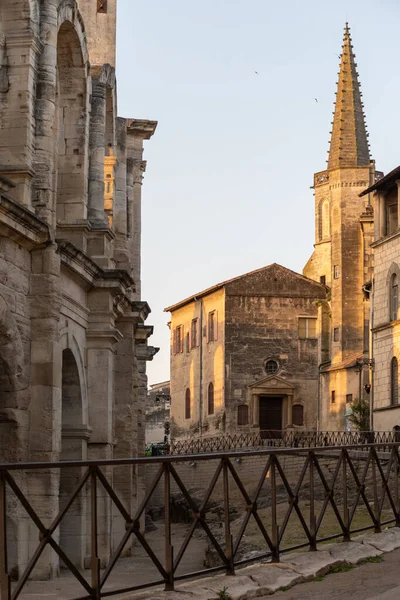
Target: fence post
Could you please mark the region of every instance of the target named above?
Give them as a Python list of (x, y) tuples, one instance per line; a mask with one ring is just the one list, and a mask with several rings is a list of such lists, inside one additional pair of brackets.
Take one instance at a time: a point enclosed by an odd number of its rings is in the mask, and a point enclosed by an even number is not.
[(348, 505), (347, 474), (347, 452), (343, 448), (341, 452), (342, 462), (342, 466), (343, 480), (342, 485), (343, 507), (343, 521), (345, 526), (345, 530), (343, 538), (343, 542), (349, 542), (351, 538), (350, 537), (349, 509)]
[(1, 600), (11, 600), (11, 579), (7, 572), (8, 567), (7, 564), (7, 546), (6, 523), (6, 481), (4, 472), (0, 472), (0, 582)]
[(165, 570), (167, 574), (167, 578), (165, 582), (165, 591), (174, 591), (173, 551), (173, 548), (171, 542), (171, 492), (170, 471), (170, 467), (169, 463), (163, 463), (164, 475), (164, 495), (165, 517)]
[(228, 560), (227, 575), (234, 575), (235, 573), (234, 561), (233, 552), (233, 538), (231, 532), (230, 526), (229, 509), (229, 477), (228, 466), (227, 461), (230, 459), (224, 458), (223, 461), (223, 478), (224, 500), (225, 533), (225, 539), (226, 553)]
[(314, 451), (311, 450), (309, 453), (309, 465), (310, 487), (310, 531), (312, 539), (310, 546), (311, 551), (317, 551), (316, 528), (315, 501), (315, 495), (314, 472)]
[(370, 449), (371, 455), (373, 483), (374, 507), (374, 511), (376, 522), (374, 530), (376, 534), (381, 532), (381, 517), (379, 507), (379, 502), (377, 485), (376, 462), (378, 458), (373, 448)]
[(92, 596), (93, 600), (100, 600), (101, 596), (100, 583), (100, 560), (98, 556), (98, 516), (97, 511), (98, 507), (97, 502), (97, 478), (95, 469), (92, 469), (90, 477), (91, 483), (91, 574)]
[(279, 530), (277, 520), (277, 499), (276, 476), (276, 456), (273, 452), (271, 455), (270, 471), (271, 475), (271, 506), (272, 528), (272, 540), (273, 548), (272, 552), (271, 561), (276, 563), (280, 562), (279, 541)]

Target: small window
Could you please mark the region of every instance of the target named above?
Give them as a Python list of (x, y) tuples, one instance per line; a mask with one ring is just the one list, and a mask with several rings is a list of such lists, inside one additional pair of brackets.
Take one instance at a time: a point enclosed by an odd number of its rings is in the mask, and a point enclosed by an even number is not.
[(398, 228), (398, 206), (397, 202), (386, 206), (386, 235), (389, 235), (395, 232)]
[(185, 419), (190, 419), (191, 417), (191, 398), (190, 389), (188, 388), (186, 389), (185, 398)]
[(353, 399), (353, 395), (351, 394), (347, 394), (346, 397), (346, 403), (352, 403)]
[(393, 357), (391, 361), (391, 405), (398, 405), (398, 361), (396, 357)]
[(274, 360), (267, 360), (265, 364), (265, 370), (268, 375), (272, 375), (276, 373), (278, 371), (279, 367), (278, 362)]
[(334, 342), (338, 342), (339, 340), (339, 328), (334, 328)]
[(100, 13), (107, 13), (107, 6), (108, 0), (97, 0), (97, 12)]
[(292, 415), (293, 425), (300, 426), (304, 425), (304, 411), (303, 406), (299, 404), (295, 404), (292, 408)]
[(188, 332), (186, 335), (186, 352), (189, 353), (190, 351), (190, 337)]
[(209, 342), (216, 341), (217, 339), (217, 327), (216, 312), (214, 311), (209, 313), (208, 318), (208, 340)]
[(390, 299), (391, 321), (396, 321), (398, 318), (398, 279), (396, 274), (393, 274), (391, 280), (391, 297)]
[(338, 265), (334, 265), (334, 274), (333, 272), (334, 279), (338, 279), (339, 277), (339, 267)]
[(326, 276), (324, 275), (322, 276), (320, 276), (320, 283), (324, 285), (326, 285)]
[(335, 391), (331, 391), (331, 404), (335, 404), (336, 399), (335, 396)]
[(175, 328), (174, 333), (174, 339), (173, 343), (174, 349), (174, 353), (177, 354), (183, 352), (183, 326), (179, 326)]
[(299, 320), (299, 329), (298, 331), (299, 339), (316, 339), (316, 330), (317, 318), (305, 318), (301, 317)]
[(244, 426), (248, 425), (248, 406), (246, 405), (239, 405), (238, 407), (237, 420), (238, 426)]
[(193, 319), (191, 323), (191, 348), (193, 348), (197, 347), (198, 343), (197, 336), (198, 323), (198, 319), (196, 318), (197, 319)]
[(208, 415), (213, 415), (214, 413), (214, 386), (212, 382), (211, 382), (208, 387)]

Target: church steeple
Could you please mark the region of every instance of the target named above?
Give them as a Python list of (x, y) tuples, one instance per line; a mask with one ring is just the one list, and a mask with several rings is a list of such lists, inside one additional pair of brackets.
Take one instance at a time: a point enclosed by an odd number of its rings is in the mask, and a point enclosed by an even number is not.
[(345, 27), (338, 84), (337, 88), (334, 117), (329, 152), (328, 169), (347, 167), (368, 166), (370, 162), (370, 157), (359, 82), (348, 23), (346, 23)]

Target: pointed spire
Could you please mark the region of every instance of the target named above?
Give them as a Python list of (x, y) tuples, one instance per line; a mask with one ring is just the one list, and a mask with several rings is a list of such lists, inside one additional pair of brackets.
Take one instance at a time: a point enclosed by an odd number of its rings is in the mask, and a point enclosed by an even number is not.
[(329, 169), (344, 167), (366, 166), (370, 164), (370, 158), (366, 128), (358, 76), (348, 23), (346, 21), (342, 50), (338, 84), (337, 89), (333, 124), (330, 144), (328, 165)]

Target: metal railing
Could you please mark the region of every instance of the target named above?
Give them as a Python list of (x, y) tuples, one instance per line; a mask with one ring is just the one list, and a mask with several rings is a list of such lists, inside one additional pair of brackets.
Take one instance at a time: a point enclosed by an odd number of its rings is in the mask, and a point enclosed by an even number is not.
[(350, 432), (295, 430), (261, 430), (254, 432), (228, 435), (196, 437), (186, 439), (172, 439), (169, 448), (169, 454), (192, 454), (236, 450), (247, 448), (279, 447), (296, 448), (312, 448), (332, 446), (343, 446), (374, 443), (385, 444), (400, 442), (400, 432), (387, 431), (377, 432)]
[[(383, 453), (381, 444), (369, 445), (360, 453), (360, 446), (334, 447), (319, 449), (284, 449), (274, 448), (242, 452), (102, 461), (23, 464), (0, 464), (0, 587), (2, 600), (16, 600), (20, 595), (46, 547), (50, 547), (80, 584), (84, 593), (73, 600), (100, 599), (105, 597), (163, 584), (166, 590), (173, 590), (176, 581), (222, 570), (233, 576), (237, 567), (255, 560), (279, 562), (281, 553), (301, 548), (316, 550), (319, 542), (341, 538), (348, 542), (352, 534), (369, 529), (379, 532), (383, 525), (400, 524), (399, 479), (400, 464), (399, 443), (389, 444), (385, 441)], [(39, 474), (52, 476), (77, 467), (83, 471), (69, 497), (52, 521), (39, 517), (38, 498), (31, 498), (17, 482), (21, 474), (27, 477)], [(90, 550), (90, 582), (62, 548), (55, 533), (65, 518), (73, 502), (87, 490)], [(8, 569), (7, 555), (8, 551), (7, 525), (10, 509), (10, 495), (13, 499), (12, 508), (18, 501), (40, 533), (39, 542), (17, 583), (12, 582)], [(125, 547), (134, 537), (158, 571), (158, 578), (145, 583), (110, 589), (106, 584)], [(142, 501), (133, 514), (128, 511), (111, 483), (113, 469), (126, 469), (127, 476), (133, 468), (144, 465), (154, 468), (155, 473)], [(125, 531), (103, 570), (100, 563), (99, 548), (99, 504), (106, 493), (125, 525)], [(164, 557), (160, 559), (149, 544), (143, 531), (141, 521), (154, 493), (161, 486), (164, 511)], [(194, 534), (199, 528), (203, 531), (219, 562), (217, 566), (192, 572), (176, 574)], [(173, 516), (171, 507), (177, 492), (183, 498), (190, 516), (183, 543), (174, 544), (172, 536)], [(199, 470), (203, 467), (211, 468), (209, 482), (201, 491), (201, 499), (185, 481), (190, 468), (195, 463)], [(242, 558), (239, 552), (251, 517), (256, 524), (259, 552), (249, 558)], [(218, 491), (220, 495), (221, 513), (217, 531), (207, 519), (211, 496)], [(294, 544), (286, 539), (293, 514), (301, 533)], [(329, 508), (330, 529), (328, 533), (324, 528)], [(233, 503), (236, 508), (235, 523), (231, 514)], [(363, 521), (358, 520), (359, 511), (363, 511)], [(249, 466), (254, 470), (249, 483)], [(98, 492), (101, 485), (103, 496)]]

